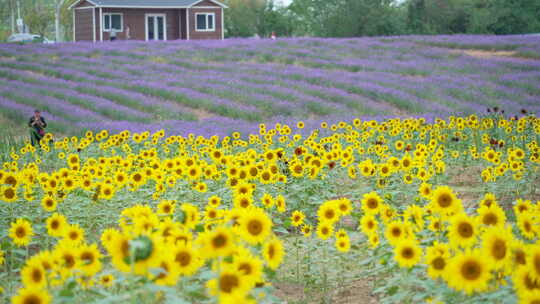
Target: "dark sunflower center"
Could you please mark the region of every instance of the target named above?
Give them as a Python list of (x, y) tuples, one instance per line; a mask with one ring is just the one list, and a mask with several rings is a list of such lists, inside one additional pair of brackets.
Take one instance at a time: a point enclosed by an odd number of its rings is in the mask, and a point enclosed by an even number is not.
[(86, 264), (92, 264), (94, 261), (95, 260), (94, 255), (92, 252), (83, 252), (81, 255), (81, 260)]
[(34, 268), (32, 272), (32, 280), (33, 282), (38, 283), (42, 281), (43, 277), (42, 271), (40, 269)]
[(483, 224), (487, 225), (491, 225), (493, 226), (497, 224), (498, 220), (497, 216), (493, 213), (487, 213), (483, 218)]
[(271, 245), (268, 249), (268, 255), (270, 259), (274, 259), (273, 258), (275, 254), (275, 251), (274, 246)]
[(9, 199), (12, 199), (15, 195), (15, 191), (11, 188), (7, 188), (4, 192), (5, 197)]
[(472, 237), (473, 233), (473, 228), (471, 224), (467, 222), (463, 222), (458, 225), (458, 231), (460, 236), (464, 238), (468, 238)]
[(375, 199), (369, 199), (367, 202), (368, 207), (371, 209), (376, 209), (378, 205), (378, 201)]
[(24, 227), (17, 227), (17, 228), (15, 232), (15, 233), (17, 237), (18, 238), (22, 238), (26, 236), (26, 231)]
[(217, 248), (221, 248), (225, 246), (227, 242), (227, 238), (224, 235), (220, 234), (219, 235), (214, 238), (213, 237), (212, 243), (213, 247)]
[(438, 258), (433, 259), (431, 263), (434, 269), (439, 270), (443, 270), (445, 268), (446, 264), (445, 259), (441, 257), (436, 257)]
[(395, 237), (399, 237), (401, 234), (401, 229), (397, 227), (396, 227), (392, 229), (392, 235)]
[(401, 253), (402, 257), (406, 259), (410, 259), (414, 257), (414, 250), (412, 248), (408, 247), (402, 249)]
[(220, 290), (226, 293), (231, 293), (234, 288), (238, 287), (239, 283), (238, 277), (234, 275), (230, 275), (226, 274), (226, 275), (221, 276), (219, 283)]
[(334, 218), (335, 215), (334, 211), (330, 209), (331, 210), (327, 210), (325, 213), (325, 217), (328, 219), (330, 219)]
[(248, 263), (243, 263), (239, 265), (238, 270), (243, 271), (245, 275), (250, 275), (252, 272), (252, 268), (250, 264)]
[(492, 255), (496, 260), (500, 260), (503, 259), (506, 255), (507, 248), (506, 244), (503, 240), (499, 239), (497, 239), (493, 244), (491, 250)]
[(42, 302), (40, 297), (36, 295), (32, 294), (24, 298), (23, 303), (26, 304), (41, 304)]
[(451, 205), (452, 201), (452, 197), (448, 194), (444, 193), (445, 194), (440, 195), (438, 199), (438, 203), (440, 207), (445, 208), (449, 207)]
[(467, 280), (473, 281), (476, 280), (480, 277), (482, 269), (478, 262), (477, 261), (469, 260), (464, 263), (461, 268), (461, 276)]

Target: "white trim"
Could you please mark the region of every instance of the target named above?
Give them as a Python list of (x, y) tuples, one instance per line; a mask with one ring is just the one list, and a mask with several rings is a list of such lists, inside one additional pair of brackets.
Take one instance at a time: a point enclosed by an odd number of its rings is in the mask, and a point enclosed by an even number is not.
[[(215, 32), (216, 28), (215, 23), (216, 23), (215, 16), (215, 12), (198, 12), (200, 13), (195, 13), (195, 31), (200, 32)], [(197, 23), (198, 21), (197, 15), (205, 15), (206, 17), (206, 29), (198, 29)], [(211, 15), (212, 15), (212, 28), (208, 28), (208, 16)]]
[(76, 36), (75, 32), (76, 34), (75, 19), (76, 21), (75, 16), (75, 10), (72, 11), (72, 15), (73, 19), (72, 17), (73, 22), (72, 26), (73, 34), (73, 42), (77, 41), (76, 40)]
[(193, 7), (191, 8), (198, 9), (222, 9), (222, 8), (214, 6), (195, 6), (197, 7)]
[(221, 39), (224, 40), (224, 8), (221, 8), (221, 17), (220, 15), (221, 19)]
[(96, 24), (95, 19), (96, 21), (95, 11), (97, 10), (93, 9), (92, 12), (92, 16), (93, 32), (93, 41), (95, 44), (96, 40)]
[[(151, 13), (149, 14), (145, 14), (145, 40), (149, 42), (148, 33), (148, 17), (163, 17), (163, 24), (164, 30), (163, 28), (164, 35), (164, 39), (162, 40), (157, 39), (153, 39), (153, 41), (167, 41), (167, 15), (165, 14), (155, 14)], [(156, 38), (159, 32), (155, 31), (154, 34), (154, 38)], [(154, 25), (154, 29), (157, 29), (157, 23), (155, 20)]]
[(103, 16), (102, 9), (100, 6), (99, 10), (100, 20), (100, 41), (103, 42)]
[(186, 40), (190, 40), (190, 27), (189, 18), (190, 20), (189, 8), (186, 8), (186, 25), (187, 29), (186, 36)]
[[(124, 14), (122, 13), (113, 12), (109, 13), (103, 13), (102, 19), (103, 17), (103, 19), (107, 16), (120, 15), (121, 19), (120, 26), (121, 24), (121, 26), (120, 30), (114, 30), (117, 32), (123, 32), (124, 30)], [(103, 29), (104, 32), (111, 32), (112, 30), (112, 18), (110, 16), (109, 25), (111, 28), (111, 29), (107, 30), (108, 29)], [(104, 24), (104, 21), (101, 23)]]
[[(214, 0), (207, 0), (223, 8), (227, 8), (229, 7), (224, 4)], [(191, 3), (191, 7), (192, 7), (201, 2), (206, 1), (204, 0), (200, 0), (196, 2), (192, 4)]]
[(86, 7), (82, 7), (74, 8), (74, 10), (78, 10), (85, 9), (96, 8), (92, 6), (84, 6)]
[[(68, 9), (72, 9), (75, 6), (79, 4), (81, 4), (79, 3), (83, 1), (84, 0), (80, 0), (73, 3), (73, 4), (68, 7)], [(97, 4), (90, 0), (85, 0), (91, 4), (94, 4), (92, 5), (97, 6)]]

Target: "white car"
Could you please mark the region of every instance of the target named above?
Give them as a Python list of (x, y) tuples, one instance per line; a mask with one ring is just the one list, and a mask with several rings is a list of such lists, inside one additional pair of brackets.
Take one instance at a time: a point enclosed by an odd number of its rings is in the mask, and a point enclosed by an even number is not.
[(14, 34), (8, 37), (7, 42), (41, 42), (46, 44), (50, 44), (55, 42), (51, 41), (46, 38), (39, 35), (26, 33), (17, 33), (19, 34)]

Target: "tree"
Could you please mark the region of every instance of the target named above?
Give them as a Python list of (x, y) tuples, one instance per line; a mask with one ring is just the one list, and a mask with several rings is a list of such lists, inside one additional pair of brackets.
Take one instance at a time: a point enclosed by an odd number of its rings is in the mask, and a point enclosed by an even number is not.
[(47, 29), (51, 23), (53, 17), (50, 10), (43, 9), (40, 7), (33, 7), (26, 12), (24, 19), (25, 24), (29, 27), (31, 32), (37, 34), (41, 35), (42, 37), (46, 36)]

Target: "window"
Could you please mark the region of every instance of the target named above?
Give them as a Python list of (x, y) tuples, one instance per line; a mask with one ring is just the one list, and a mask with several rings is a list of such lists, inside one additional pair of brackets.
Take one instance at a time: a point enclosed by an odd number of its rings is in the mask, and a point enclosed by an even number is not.
[(113, 30), (117, 32), (122, 32), (123, 30), (123, 15), (119, 13), (105, 13), (103, 16), (104, 20), (103, 21), (103, 25), (104, 31), (109, 32)]
[(196, 13), (196, 30), (199, 31), (214, 31), (215, 29), (215, 14), (213, 13)]

